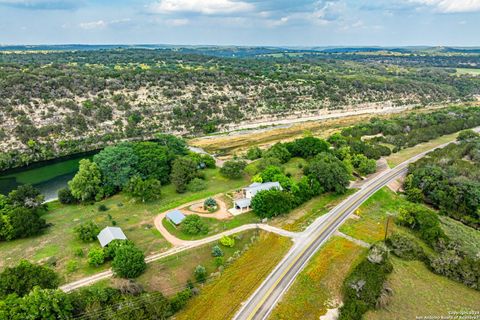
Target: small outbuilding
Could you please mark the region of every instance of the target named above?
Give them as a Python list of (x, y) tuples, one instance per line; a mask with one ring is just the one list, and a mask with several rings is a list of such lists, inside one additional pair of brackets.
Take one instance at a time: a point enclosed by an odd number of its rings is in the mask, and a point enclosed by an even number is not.
[(108, 245), (111, 241), (116, 240), (127, 240), (127, 238), (120, 227), (105, 227), (98, 235), (97, 237), (102, 247), (104, 247)]
[(235, 200), (234, 203), (236, 209), (241, 211), (250, 209), (251, 203), (251, 199), (249, 198), (243, 198), (241, 199)]
[(167, 213), (166, 218), (176, 226), (178, 226), (185, 218), (185, 216), (181, 211), (177, 210), (174, 210)]

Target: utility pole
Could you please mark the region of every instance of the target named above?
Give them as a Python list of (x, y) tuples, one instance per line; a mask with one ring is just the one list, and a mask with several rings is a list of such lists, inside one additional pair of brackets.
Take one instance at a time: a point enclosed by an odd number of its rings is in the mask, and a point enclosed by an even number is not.
[(386, 241), (388, 234), (389, 225), (390, 219), (392, 216), (392, 214), (388, 213), (387, 214), (387, 218), (385, 232), (384, 241)]

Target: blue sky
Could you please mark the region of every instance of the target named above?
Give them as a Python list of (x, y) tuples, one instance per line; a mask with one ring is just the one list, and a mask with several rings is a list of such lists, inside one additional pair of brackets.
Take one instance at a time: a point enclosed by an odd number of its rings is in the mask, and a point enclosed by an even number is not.
[(419, 45), (480, 46), (480, 0), (297, 0), (136, 0), (0, 0), (0, 44), (52, 44), (73, 43), (96, 44), (138, 44), (143, 43), (164, 44), (261, 45), (296, 46), (342, 46), (372, 45), (395, 46)]

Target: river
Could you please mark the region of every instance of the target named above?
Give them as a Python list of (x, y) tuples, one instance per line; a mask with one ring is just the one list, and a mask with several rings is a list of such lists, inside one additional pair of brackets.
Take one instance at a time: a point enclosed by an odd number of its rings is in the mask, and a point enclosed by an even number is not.
[(67, 158), (63, 158), (37, 163), (24, 167), (10, 170), (3, 174), (0, 174), (0, 194), (7, 194), (20, 185), (27, 184), (31, 184), (37, 188), (45, 197), (45, 201), (49, 201), (57, 198), (58, 189), (59, 190), (67, 186), (67, 182), (72, 179), (78, 169), (79, 161), (86, 158), (92, 158), (94, 154), (82, 154), (80, 155), (72, 156)]

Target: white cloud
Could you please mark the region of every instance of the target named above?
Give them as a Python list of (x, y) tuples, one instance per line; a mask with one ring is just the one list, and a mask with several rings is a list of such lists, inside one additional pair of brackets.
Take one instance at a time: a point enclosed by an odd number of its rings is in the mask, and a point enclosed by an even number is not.
[(150, 11), (154, 13), (169, 13), (188, 12), (192, 12), (210, 15), (219, 14), (225, 14), (243, 12), (251, 11), (255, 8), (253, 4), (241, 1), (227, 0), (160, 0), (150, 6)]
[(108, 23), (103, 20), (97, 20), (99, 21), (83, 22), (78, 25), (83, 29), (87, 30), (98, 29), (102, 29), (106, 27)]
[(429, 6), (434, 8), (438, 11), (444, 13), (452, 13), (473, 12), (480, 11), (480, 0), (409, 0), (409, 2)]
[(188, 19), (169, 19), (165, 21), (167, 25), (176, 27), (179, 26), (184, 26), (190, 23)]

